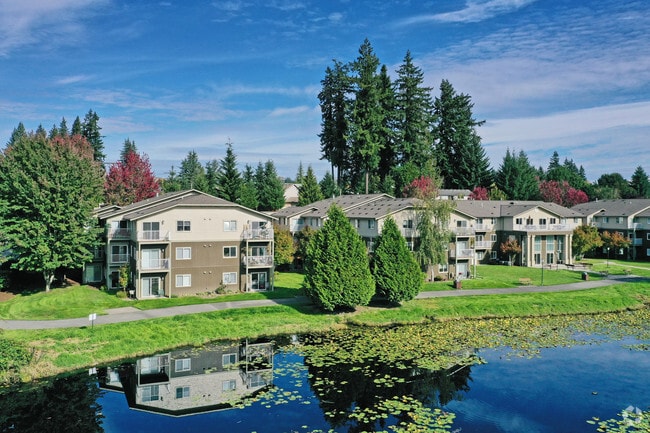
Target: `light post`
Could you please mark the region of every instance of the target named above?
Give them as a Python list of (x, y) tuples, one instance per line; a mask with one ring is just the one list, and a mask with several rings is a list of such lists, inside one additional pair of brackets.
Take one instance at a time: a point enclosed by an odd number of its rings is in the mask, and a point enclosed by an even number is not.
[(544, 262), (542, 259), (541, 264), (542, 268), (541, 277), (541, 286), (545, 285), (544, 284)]
[(558, 249), (557, 252), (556, 266), (556, 270), (559, 270), (559, 267), (561, 255), (561, 249)]
[(609, 255), (610, 249), (610, 247), (605, 248), (607, 249), (607, 255), (606, 266), (607, 272), (608, 274), (609, 263), (609, 259), (610, 253)]

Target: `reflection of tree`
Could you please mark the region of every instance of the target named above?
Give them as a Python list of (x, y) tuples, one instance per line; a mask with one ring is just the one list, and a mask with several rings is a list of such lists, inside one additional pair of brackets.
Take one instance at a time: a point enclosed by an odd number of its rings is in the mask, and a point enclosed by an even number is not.
[(0, 432), (14, 431), (32, 433), (64, 432), (71, 433), (103, 433), (101, 408), (97, 402), (100, 392), (97, 386), (95, 377), (82, 373), (80, 374), (57, 378), (46, 384), (41, 384), (30, 389), (23, 387), (20, 391), (10, 388), (2, 391), (0, 395)]
[[(442, 407), (452, 400), (460, 398), (460, 392), (469, 392), (469, 386), (471, 367), (468, 365), (461, 368), (455, 367), (443, 370), (429, 370), (411, 366), (401, 365), (399, 368), (374, 359), (369, 359), (362, 364), (336, 363), (314, 366), (307, 357), (305, 362), (308, 367), (311, 386), (320, 400), (320, 406), (333, 428), (349, 425), (348, 432), (375, 431), (375, 421), (371, 419), (357, 419), (354, 424), (349, 415), (356, 409), (376, 408), (386, 401), (396, 397), (409, 396), (419, 401), (426, 407)], [(405, 412), (396, 417), (401, 421), (411, 421)], [(381, 419), (380, 426), (384, 428), (385, 420)]]

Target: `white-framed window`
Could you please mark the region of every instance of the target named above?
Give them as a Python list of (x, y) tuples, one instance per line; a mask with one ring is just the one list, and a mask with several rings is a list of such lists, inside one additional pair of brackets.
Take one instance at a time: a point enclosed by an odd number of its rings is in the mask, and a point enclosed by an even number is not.
[(191, 222), (189, 221), (184, 220), (180, 220), (178, 221), (177, 222), (177, 231), (191, 231)]
[(103, 277), (102, 272), (102, 264), (93, 264), (91, 265), (86, 265), (84, 272), (84, 281), (94, 283), (101, 282)]
[(222, 391), (231, 391), (236, 390), (236, 380), (232, 379), (228, 380), (226, 380), (222, 381)]
[(227, 272), (222, 274), (222, 280), (223, 284), (236, 284), (237, 282), (237, 272)]
[(224, 223), (224, 231), (227, 232), (232, 232), (237, 231), (237, 221), (235, 220), (225, 220)]
[(616, 223), (618, 224), (622, 224), (623, 222), (623, 217), (616, 217)]
[(181, 387), (176, 387), (176, 399), (189, 398), (190, 396), (190, 387), (188, 386), (183, 386)]
[(176, 247), (176, 259), (179, 260), (187, 260), (191, 259), (191, 247)]
[(547, 224), (547, 219), (545, 218), (540, 218), (539, 221), (539, 225), (542, 226), (546, 226)]
[(646, 236), (648, 237), (645, 239), (650, 240), (650, 232), (649, 233), (648, 232)]
[(555, 224), (557, 223), (557, 219), (555, 218), (549, 218), (549, 224)]
[(351, 219), (351, 224), (352, 224), (354, 228), (358, 229), (359, 227), (359, 219), (353, 218), (355, 219)]
[(490, 235), (490, 238), (491, 242), (496, 242), (497, 240), (497, 234), (494, 233)]
[(403, 220), (403, 228), (412, 229), (413, 227), (413, 220), (409, 219), (407, 220)]
[(533, 218), (530, 218), (530, 217), (526, 219), (526, 225), (533, 225), (534, 223)]
[(375, 220), (371, 219), (369, 219), (368, 222), (368, 228), (370, 229), (374, 229), (375, 227)]
[(223, 257), (226, 258), (233, 258), (237, 257), (237, 247), (235, 246), (227, 246), (223, 248)]
[(649, 257), (650, 257), (650, 248), (646, 250), (646, 256)]
[(444, 263), (442, 263), (438, 265), (438, 272), (441, 273), (447, 273), (448, 271), (448, 264)]
[(180, 275), (176, 275), (176, 280), (175, 278), (176, 283), (176, 287), (191, 287), (191, 275), (189, 274), (178, 274)]
[(176, 359), (175, 362), (175, 370), (176, 372), (189, 371), (191, 370), (191, 359), (189, 358), (185, 358), (183, 359)]
[(413, 251), (413, 242), (411, 241), (407, 241), (407, 248), (410, 250), (408, 251)]
[(484, 258), (484, 253), (483, 251), (480, 251), (476, 252), (476, 258), (478, 261), (482, 261)]
[(496, 260), (497, 258), (497, 251), (491, 251), (490, 253), (490, 257), (492, 260)]
[(522, 225), (523, 223), (523, 218), (516, 218), (515, 220), (515, 224), (518, 225)]
[(605, 217), (603, 218), (605, 223), (609, 223), (609, 217)]
[(144, 386), (142, 389), (142, 401), (145, 402), (157, 401), (160, 399), (159, 390), (159, 385), (150, 385), (148, 386)]
[(237, 357), (238, 359), (237, 353), (225, 353), (227, 354), (222, 354), (222, 365), (224, 369), (232, 367), (236, 365), (238, 361)]
[(111, 245), (111, 263), (126, 263), (129, 258), (128, 249), (128, 245)]

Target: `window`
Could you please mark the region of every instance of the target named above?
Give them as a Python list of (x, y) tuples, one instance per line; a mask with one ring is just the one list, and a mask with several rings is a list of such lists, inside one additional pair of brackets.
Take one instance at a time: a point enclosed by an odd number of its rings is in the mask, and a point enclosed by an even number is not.
[(448, 271), (448, 265), (445, 263), (440, 263), (438, 267), (438, 272), (441, 273), (447, 273)]
[(482, 251), (478, 251), (480, 252), (476, 252), (476, 258), (478, 261), (482, 261), (484, 258), (484, 252)]
[(226, 354), (222, 354), (222, 364), (224, 369), (232, 367), (236, 365), (237, 361), (237, 354), (235, 353), (230, 353)]
[(547, 225), (547, 221), (546, 218), (540, 218), (539, 221), (539, 225), (541, 226), (545, 226)]
[(191, 227), (191, 225), (190, 221), (177, 221), (177, 231), (190, 231)]
[(556, 218), (550, 218), (549, 220), (549, 224), (556, 224), (557, 222)]
[(490, 254), (490, 256), (492, 260), (496, 260), (497, 258), (497, 252), (495, 251), (491, 251)]
[(623, 217), (616, 217), (616, 223), (618, 224), (622, 224), (623, 222)]
[(650, 232), (648, 233), (647, 234), (647, 238), (645, 239), (650, 240)]
[(237, 230), (237, 221), (235, 220), (227, 220), (229, 221), (224, 221), (224, 231), (227, 232), (233, 232)]
[(477, 218), (476, 223), (477, 221), (477, 224), (481, 225), (485, 222), (483, 222), (483, 218)]
[(370, 219), (369, 221), (368, 219), (368, 228), (370, 229), (374, 229), (375, 227), (375, 220)]
[(176, 259), (179, 260), (187, 260), (191, 259), (191, 247), (177, 247), (176, 250)]
[(159, 401), (159, 385), (151, 385), (149, 386), (144, 386), (142, 389), (142, 398), (143, 402)]
[(187, 274), (183, 274), (179, 275), (176, 275), (176, 287), (191, 287), (191, 275)]
[(515, 224), (518, 225), (522, 225), (523, 223), (523, 218), (516, 218), (515, 220)]
[(353, 219), (352, 218), (351, 224), (352, 224), (354, 228), (358, 229), (359, 227), (359, 219), (355, 219), (357, 218)]
[(191, 367), (191, 359), (189, 358), (186, 358), (182, 359), (176, 359), (175, 362), (175, 371), (177, 372), (186, 371), (190, 371)]
[(497, 240), (497, 234), (493, 233), (494, 234), (491, 234), (490, 238), (491, 242), (496, 242)]
[(410, 220), (403, 220), (403, 228), (412, 229), (413, 227), (413, 220), (409, 219)]
[(94, 265), (86, 265), (84, 273), (84, 282), (101, 282), (103, 277), (102, 272), (102, 267), (99, 263)]
[(190, 394), (190, 388), (189, 386), (186, 386), (182, 387), (177, 387), (176, 390), (176, 399), (189, 398)]
[(223, 248), (223, 257), (228, 258), (233, 258), (237, 256), (237, 247), (235, 246), (228, 246)]
[(160, 239), (160, 222), (143, 222), (143, 233), (142, 235), (144, 240), (156, 240)]
[(127, 245), (111, 245), (111, 259), (112, 263), (124, 263), (128, 261), (128, 249)]
[(223, 284), (236, 284), (237, 282), (237, 273), (235, 272), (226, 272), (228, 273), (223, 273)]
[(457, 222), (456, 220), (456, 226), (459, 228), (463, 228), (467, 227), (467, 221), (462, 220), (458, 220)]
[(408, 251), (413, 251), (413, 242), (411, 241), (407, 241), (407, 248), (410, 250)]
[(526, 225), (532, 225), (534, 224), (533, 219), (534, 218), (527, 218), (526, 221)]
[(236, 390), (236, 380), (232, 379), (230, 380), (226, 380), (222, 381), (222, 391), (231, 391)]
[(609, 217), (604, 217), (604, 221), (605, 223), (609, 223)]

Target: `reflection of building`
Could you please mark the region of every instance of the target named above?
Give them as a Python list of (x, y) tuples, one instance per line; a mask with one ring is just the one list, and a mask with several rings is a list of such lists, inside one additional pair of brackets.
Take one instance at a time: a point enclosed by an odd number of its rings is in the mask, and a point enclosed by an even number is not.
[(106, 369), (101, 371), (100, 378), (101, 387), (105, 389), (124, 392), (128, 403), (131, 408), (175, 416), (187, 415), (228, 408), (271, 385), (273, 377), (273, 350), (272, 343), (250, 343), (248, 341), (240, 344), (218, 345), (202, 348), (189, 348), (139, 359), (134, 363), (122, 365), (119, 369)]

